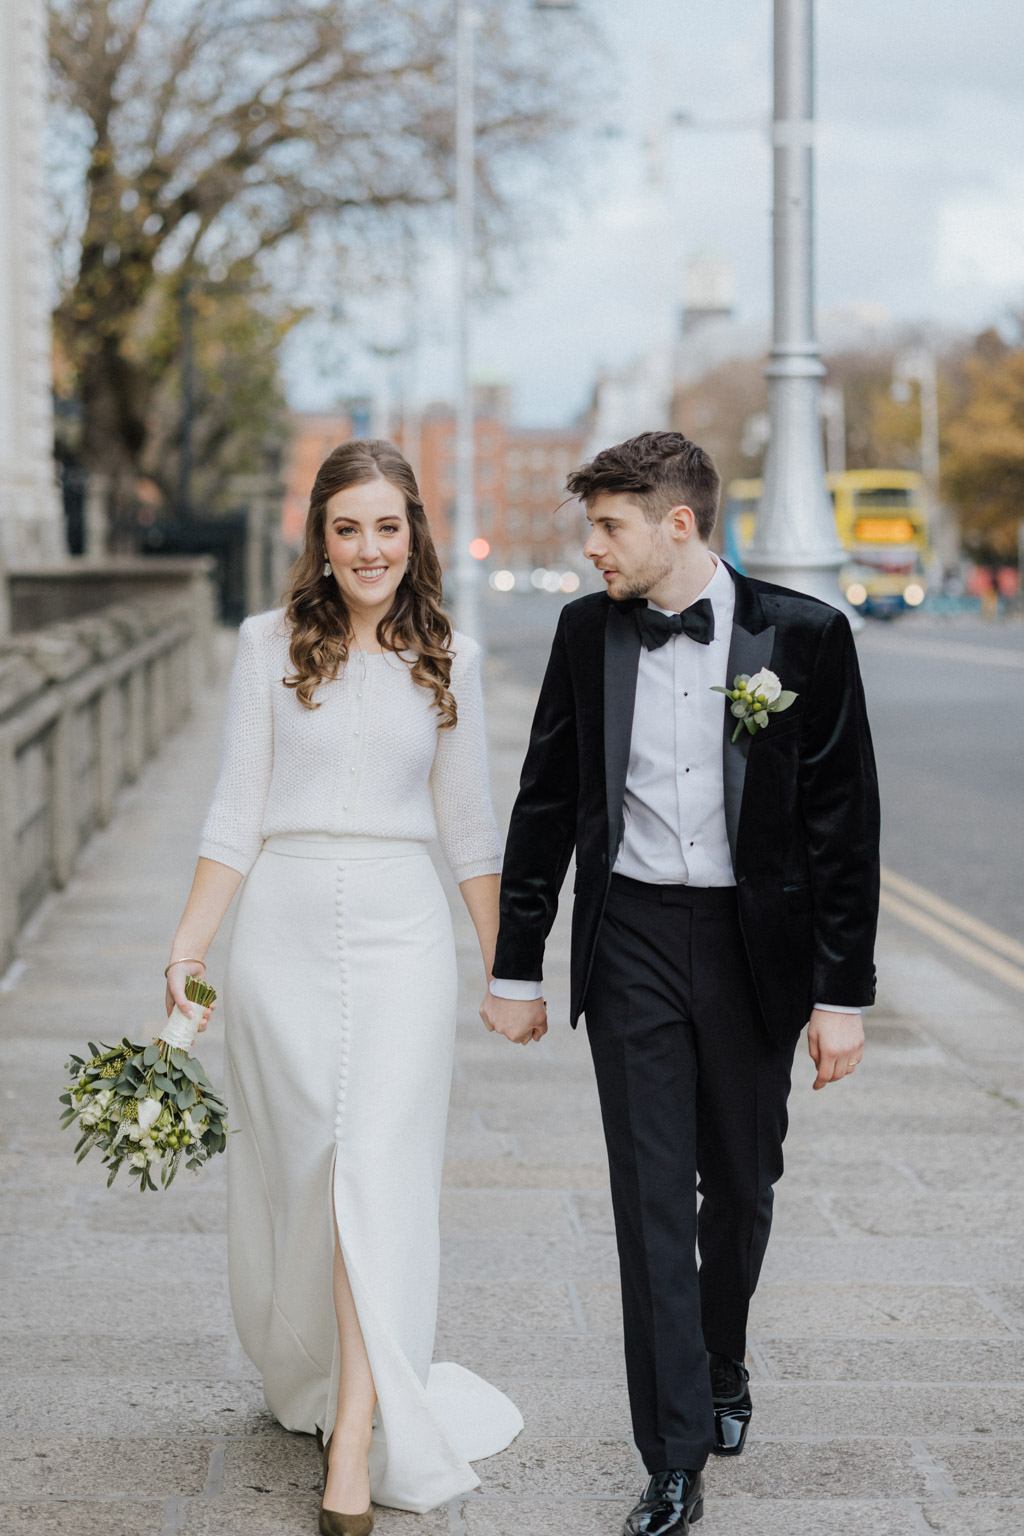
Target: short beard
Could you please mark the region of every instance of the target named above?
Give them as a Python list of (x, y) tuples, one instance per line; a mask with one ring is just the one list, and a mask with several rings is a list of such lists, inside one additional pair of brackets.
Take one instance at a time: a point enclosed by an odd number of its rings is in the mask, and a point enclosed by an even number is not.
[(645, 598), (653, 587), (670, 574), (673, 568), (666, 541), (659, 527), (653, 533), (648, 556), (645, 562), (628, 580), (624, 591), (617, 600), (625, 600)]

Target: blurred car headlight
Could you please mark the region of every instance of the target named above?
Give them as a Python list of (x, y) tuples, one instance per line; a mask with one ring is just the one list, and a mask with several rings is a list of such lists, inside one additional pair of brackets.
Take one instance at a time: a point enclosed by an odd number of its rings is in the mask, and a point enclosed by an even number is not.
[(855, 607), (859, 607), (865, 603), (868, 595), (865, 586), (859, 582), (852, 582), (847, 586), (845, 595), (850, 604)]
[(910, 606), (915, 607), (921, 604), (924, 600), (926, 594), (924, 588), (918, 583), (911, 583), (906, 586), (903, 593), (904, 601)]
[(515, 588), (515, 576), (510, 570), (499, 570), (492, 573), (489, 578), (489, 582), (492, 588), (500, 592), (509, 592)]
[(568, 594), (576, 592), (580, 586), (580, 577), (574, 572), (566, 572), (561, 576), (560, 587), (562, 592)]

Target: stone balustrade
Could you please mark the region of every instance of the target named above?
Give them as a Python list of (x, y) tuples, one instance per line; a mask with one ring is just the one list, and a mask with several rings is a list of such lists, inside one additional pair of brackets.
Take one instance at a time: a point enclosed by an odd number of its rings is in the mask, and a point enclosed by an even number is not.
[(80, 851), (96, 829), (110, 821), (120, 788), (134, 780), (168, 733), (185, 717), (211, 669), (215, 618), (213, 590), (205, 569), (177, 593), (146, 593), (81, 616), (0, 640), (0, 972), (10, 963), (19, 931), (48, 893), (66, 884)]

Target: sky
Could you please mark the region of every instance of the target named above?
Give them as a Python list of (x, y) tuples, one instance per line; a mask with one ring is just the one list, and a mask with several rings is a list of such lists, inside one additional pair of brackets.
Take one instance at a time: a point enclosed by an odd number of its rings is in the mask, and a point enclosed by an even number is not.
[[(695, 254), (710, 253), (733, 269), (737, 318), (767, 325), (770, 309), (771, 162), (767, 128), (771, 110), (771, 0), (580, 0), (607, 36), (609, 90), (596, 93), (582, 141), (588, 172), (562, 190), (559, 227), (528, 247), (512, 292), (479, 307), (474, 326), (474, 372), (513, 385), (515, 419), (529, 425), (565, 424), (587, 405), (597, 373), (625, 366), (673, 335), (682, 301), (684, 264)], [(818, 0), (816, 8), (816, 272), (818, 313), (854, 312), (885, 320), (978, 329), (1024, 308), (1024, 6), (1007, 0)], [(404, 388), (420, 405), (454, 394), (450, 269), (443, 258), (424, 277), (424, 312), (432, 317), (403, 369)], [(384, 364), (349, 345), (346, 361), (327, 373), (309, 367), (312, 332), (297, 337), (286, 370), (290, 399), (299, 408), (320, 409), (351, 393), (397, 394), (397, 364)], [(692, 127), (674, 122), (678, 113), (689, 113)]]

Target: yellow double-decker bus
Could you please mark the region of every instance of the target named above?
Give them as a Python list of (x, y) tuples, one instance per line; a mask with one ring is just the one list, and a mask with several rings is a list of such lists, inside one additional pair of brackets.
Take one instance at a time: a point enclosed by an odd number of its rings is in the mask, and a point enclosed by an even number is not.
[[(840, 573), (840, 584), (852, 606), (867, 614), (886, 618), (923, 603), (927, 589), (926, 570), (930, 555), (924, 483), (921, 474), (902, 470), (864, 469), (825, 476), (834, 508), (838, 534), (850, 558)], [(752, 539), (762, 490), (761, 480), (735, 480), (727, 487), (723, 523), (725, 557), (741, 571)]]

